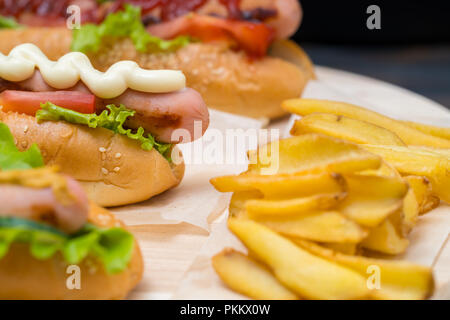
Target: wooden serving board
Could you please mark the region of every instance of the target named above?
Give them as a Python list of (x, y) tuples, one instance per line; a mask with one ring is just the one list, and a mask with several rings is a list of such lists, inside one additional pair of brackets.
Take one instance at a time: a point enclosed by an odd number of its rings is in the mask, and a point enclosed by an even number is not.
[[(132, 224), (131, 230), (139, 240), (145, 260), (145, 272), (143, 280), (130, 295), (128, 299), (169, 299), (173, 297), (182, 299), (199, 298), (207, 299), (218, 298), (233, 298), (240, 297), (228, 291), (209, 270), (208, 259), (204, 252), (212, 240), (221, 242), (221, 234), (215, 237), (217, 230), (224, 233), (227, 194), (223, 196), (220, 207), (214, 209), (219, 212), (223, 211), (223, 215), (209, 220), (211, 232), (203, 228), (184, 222), (176, 224)], [(332, 99), (355, 103), (395, 118), (419, 121), (444, 126), (450, 124), (450, 112), (443, 107), (428, 99), (398, 87), (380, 81), (333, 69), (317, 67), (318, 81), (308, 86), (304, 96), (311, 98)], [(444, 204), (433, 215), (419, 223), (427, 233), (417, 231), (417, 235), (411, 234), (415, 238), (405, 257), (410, 253), (420, 261), (421, 252), (433, 268), (438, 290), (437, 297), (450, 299), (450, 286), (446, 289), (445, 285), (450, 282), (450, 207)], [(216, 287), (222, 294), (215, 296), (195, 292), (196, 286), (205, 287)], [(289, 119), (284, 119), (270, 125), (287, 132), (290, 125)], [(426, 239), (432, 236), (433, 228), (440, 228), (439, 239)], [(127, 210), (120, 210), (119, 217), (126, 218)], [(430, 258), (429, 247), (431, 240), (434, 257)], [(158, 202), (158, 196), (151, 201)], [(197, 209), (201, 213), (202, 208), (200, 205)], [(208, 183), (206, 178), (202, 183)], [(199, 271), (206, 268), (204, 273)]]

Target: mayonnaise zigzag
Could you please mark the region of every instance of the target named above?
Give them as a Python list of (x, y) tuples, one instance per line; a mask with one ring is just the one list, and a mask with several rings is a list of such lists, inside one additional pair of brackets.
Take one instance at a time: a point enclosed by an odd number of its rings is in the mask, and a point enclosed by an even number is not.
[(148, 70), (140, 68), (136, 62), (130, 61), (121, 61), (114, 64), (105, 72), (101, 72), (95, 69), (86, 55), (79, 52), (72, 52), (63, 56), (57, 61), (50, 61), (37, 46), (27, 43), (16, 47), (6, 56), (0, 53), (0, 77), (6, 80), (16, 82), (26, 80), (32, 76), (37, 67), (47, 84), (56, 89), (67, 89), (74, 86), (80, 80), (90, 89), (92, 93), (101, 98), (108, 99), (114, 98), (120, 95), (128, 88), (138, 91), (152, 93), (161, 93), (177, 91), (186, 87), (186, 79), (182, 71), (170, 70)]

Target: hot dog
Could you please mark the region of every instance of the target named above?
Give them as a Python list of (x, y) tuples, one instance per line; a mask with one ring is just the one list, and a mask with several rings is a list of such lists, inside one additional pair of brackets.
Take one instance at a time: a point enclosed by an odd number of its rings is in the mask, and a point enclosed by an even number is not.
[(86, 196), (80, 185), (74, 179), (67, 177), (60, 177), (67, 185), (68, 190), (73, 200), (67, 205), (62, 204), (55, 196), (53, 192), (50, 188), (33, 188), (21, 186), (4, 184), (0, 187), (1, 191), (0, 196), (1, 206), (0, 217), (7, 216), (12, 211), (16, 217), (41, 221), (52, 221), (60, 229), (68, 233), (72, 233), (80, 229), (86, 222), (88, 215), (88, 201)]
[[(58, 173), (55, 167), (0, 171), (0, 233), (2, 240), (2, 250), (0, 254), (0, 299), (122, 299), (135, 287), (142, 277), (143, 269), (143, 261), (137, 241), (112, 214), (88, 201), (79, 184), (74, 180)], [(78, 266), (80, 277), (77, 291), (67, 285), (69, 266)]]
[[(173, 154), (178, 159), (179, 152), (173, 144), (189, 142), (202, 136), (209, 124), (209, 114), (205, 104), (199, 93), (192, 89), (186, 88), (184, 75), (178, 71), (141, 69), (134, 63), (125, 61), (116, 64), (103, 74), (91, 66), (87, 57), (80, 53), (68, 54), (56, 62), (50, 60), (33, 44), (24, 44), (17, 47), (7, 57), (0, 54), (0, 106), (0, 121), (9, 126), (20, 150), (25, 150), (34, 143), (41, 148), (45, 164), (58, 165), (63, 172), (79, 180), (90, 198), (103, 206), (115, 206), (142, 201), (175, 186), (180, 182), (184, 172), (183, 161), (172, 162)], [(52, 206), (52, 198), (44, 192), (40, 195), (47, 201), (44, 207)], [(63, 210), (56, 218), (61, 218), (67, 213)]]
[[(118, 105), (122, 104), (136, 111), (135, 116), (126, 123), (129, 128), (136, 129), (142, 127), (147, 131), (152, 133), (156, 139), (162, 142), (169, 143), (191, 142), (195, 138), (200, 138), (194, 136), (194, 124), (197, 122), (198, 127), (202, 129), (202, 136), (209, 124), (209, 114), (206, 105), (199, 93), (192, 89), (188, 88), (174, 92), (166, 93), (147, 93), (129, 89), (117, 97), (110, 99), (106, 99), (96, 98), (95, 106), (97, 114), (105, 110), (106, 106), (112, 104)], [(13, 88), (20, 91), (41, 92), (48, 92), (57, 90), (47, 84), (38, 69), (36, 70), (32, 77), (26, 80), (16, 83), (3, 80), (3, 88)], [(180, 141), (177, 137), (173, 136), (173, 132), (178, 129), (185, 129), (189, 134), (185, 136), (192, 139), (185, 141)], [(80, 81), (73, 87), (65, 89), (71, 91), (93, 93)], [(2, 101), (1, 96), (0, 92), (0, 101)]]
[(233, 18), (241, 18), (265, 21), (276, 30), (277, 39), (289, 38), (297, 29), (301, 21), (302, 13), (298, 0), (226, 0), (168, 1), (123, 1), (119, 0), (114, 3), (108, 2), (100, 3), (95, 0), (41, 0), (10, 2), (1, 0), (0, 5), (0, 14), (6, 16), (14, 16), (22, 24), (30, 26), (64, 26), (66, 22), (67, 8), (71, 5), (77, 5), (81, 9), (83, 22), (98, 22), (103, 19), (107, 13), (115, 11), (127, 2), (140, 5), (145, 9), (144, 21), (160, 21), (186, 14), (193, 11), (203, 15), (215, 15), (225, 17), (231, 14)]
[[(132, 15), (127, 3), (134, 5), (140, 12), (133, 21), (141, 19), (141, 28), (153, 38), (146, 47), (137, 47), (135, 39), (131, 41), (125, 31), (118, 37), (105, 36), (99, 46), (94, 45), (95, 49), (81, 46), (81, 39), (90, 30), (81, 28), (72, 35), (72, 31), (64, 27), (49, 28), (45, 23), (40, 23), (38, 28), (30, 28), (0, 31), (0, 51), (6, 54), (17, 44), (25, 42), (36, 43), (49, 57), (56, 58), (71, 50), (80, 50), (87, 53), (96, 69), (105, 70), (119, 60), (133, 60), (145, 68), (161, 68), (181, 70), (186, 74), (188, 86), (200, 92), (209, 107), (225, 111), (257, 118), (263, 117), (276, 118), (286, 113), (280, 107), (282, 100), (300, 96), (307, 82), (313, 73), (312, 65), (306, 55), (300, 54), (300, 68), (286, 60), (268, 54), (271, 45), (276, 41), (287, 38), (295, 32), (300, 24), (303, 15), (298, 0), (201, 0), (191, 1), (167, 0), (153, 1), (141, 0), (127, 1), (118, 0), (108, 2), (86, 11), (82, 21), (101, 25), (110, 24), (112, 20), (107, 17), (116, 16), (127, 10), (128, 17)], [(115, 28), (103, 28), (110, 31)], [(133, 25), (133, 30), (139, 27)]]

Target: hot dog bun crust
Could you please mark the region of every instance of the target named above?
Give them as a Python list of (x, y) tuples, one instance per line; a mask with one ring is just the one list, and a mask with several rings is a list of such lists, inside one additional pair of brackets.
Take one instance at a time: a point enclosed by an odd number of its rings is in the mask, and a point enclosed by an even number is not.
[(148, 54), (136, 51), (132, 42), (128, 39), (123, 39), (119, 41), (107, 41), (97, 54), (89, 56), (94, 66), (103, 71), (119, 60), (134, 60), (143, 68), (152, 69), (167, 69), (182, 70), (187, 79), (187, 86), (197, 90), (202, 96), (208, 106), (214, 109), (255, 118), (277, 118), (287, 113), (280, 107), (283, 100), (300, 96), (309, 78), (309, 74), (302, 71), (302, 69), (291, 63), (279, 58), (269, 56), (251, 61), (245, 53), (232, 51), (228, 47), (218, 44), (192, 43), (172, 53)]
[[(261, 59), (252, 60), (243, 52), (236, 52), (221, 44), (192, 43), (172, 53), (141, 53), (136, 50), (130, 39), (105, 39), (104, 44), (97, 54), (89, 54), (92, 64), (98, 69), (104, 71), (114, 63), (123, 60), (134, 60), (143, 68), (154, 69), (173, 69), (183, 71), (187, 79), (187, 86), (197, 90), (202, 96), (208, 106), (214, 109), (255, 118), (275, 118), (285, 115), (286, 111), (281, 108), (282, 101), (292, 98), (300, 97), (307, 82), (313, 73), (311, 61), (306, 57), (301, 61), (303, 65), (296, 65), (281, 58), (268, 56)], [(0, 32), (0, 51), (6, 54), (18, 44), (29, 42), (36, 44), (50, 59), (57, 59), (64, 54), (70, 51), (71, 31), (64, 28), (29, 28), (22, 30), (6, 30)]]
[[(66, 285), (66, 281), (71, 274), (66, 272), (68, 265), (59, 253), (49, 260), (38, 260), (29, 255), (29, 248), (27, 244), (16, 243), (12, 244), (8, 252), (0, 261), (0, 299), (42, 300), (53, 299), (124, 299), (130, 290), (135, 287), (142, 277), (143, 271), (143, 261), (138, 243), (135, 241), (135, 248), (127, 269), (117, 274), (110, 275), (105, 272), (102, 265), (93, 260), (85, 260), (79, 264), (81, 289), (69, 290)], [(108, 211), (95, 205), (91, 205), (91, 209), (88, 221), (102, 227), (111, 227), (123, 224), (119, 221)]]
[[(154, 149), (150, 151), (143, 150), (137, 142), (106, 129), (100, 128), (93, 129), (79, 125), (75, 125), (61, 121), (57, 122), (47, 121), (38, 124), (35, 117), (13, 112), (7, 113), (0, 111), (0, 121), (8, 125), (14, 137), (19, 150), (26, 150), (35, 142), (40, 149), (46, 165), (58, 165), (63, 173), (67, 174), (80, 181), (89, 198), (102, 206), (118, 206), (142, 201), (171, 188), (179, 184), (184, 174), (184, 163), (176, 164), (170, 163), (158, 152)], [(175, 146), (173, 152), (178, 152)]]

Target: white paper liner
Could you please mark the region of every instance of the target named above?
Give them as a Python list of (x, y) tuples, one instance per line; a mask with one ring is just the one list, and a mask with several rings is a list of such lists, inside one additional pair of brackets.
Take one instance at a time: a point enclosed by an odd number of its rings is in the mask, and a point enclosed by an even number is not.
[(192, 143), (178, 145), (183, 153), (186, 164), (185, 176), (179, 186), (147, 201), (131, 205), (110, 209), (115, 213), (128, 225), (165, 224), (174, 224), (185, 222), (198, 226), (209, 231), (209, 224), (208, 220), (223, 212), (227, 205), (227, 196), (216, 191), (209, 182), (211, 178), (227, 174), (236, 174), (246, 170), (247, 164), (246, 150), (257, 146), (251, 146), (251, 139), (245, 141), (249, 146), (235, 144), (236, 149), (227, 150), (207, 158), (207, 148), (218, 141), (227, 130), (239, 129), (243, 131), (248, 130), (248, 134), (253, 134), (264, 125), (268, 123), (266, 119), (257, 120), (212, 110), (210, 110), (211, 123), (209, 128), (202, 138)]

